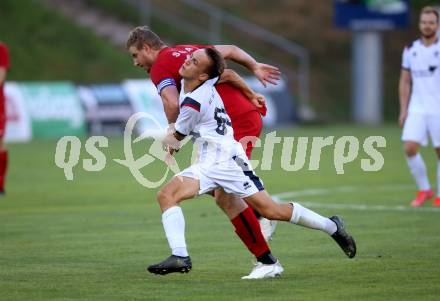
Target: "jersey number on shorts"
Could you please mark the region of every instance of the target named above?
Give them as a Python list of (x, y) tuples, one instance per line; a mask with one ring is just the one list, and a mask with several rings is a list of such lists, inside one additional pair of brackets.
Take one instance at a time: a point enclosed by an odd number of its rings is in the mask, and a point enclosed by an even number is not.
[(217, 122), (217, 125), (216, 132), (221, 135), (225, 135), (226, 131), (226, 125), (232, 126), (229, 120), (225, 117), (221, 116), (222, 115), (226, 115), (225, 109), (223, 108), (215, 108), (214, 118)]

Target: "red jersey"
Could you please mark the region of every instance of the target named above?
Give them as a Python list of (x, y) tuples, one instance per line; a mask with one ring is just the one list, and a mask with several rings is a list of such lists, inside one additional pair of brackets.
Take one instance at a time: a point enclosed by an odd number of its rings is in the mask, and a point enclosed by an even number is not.
[[(214, 46), (196, 45), (175, 45), (177, 46), (163, 48), (159, 53), (157, 58), (150, 71), (150, 78), (157, 88), (159, 95), (166, 86), (175, 85), (180, 93), (182, 77), (179, 74), (179, 70), (188, 55), (198, 49), (209, 47), (213, 47)], [(252, 111), (258, 111), (264, 116), (266, 112), (266, 107), (259, 109), (250, 102), (239, 89), (228, 84), (217, 84), (216, 88), (223, 101), (226, 110), (231, 119), (233, 125), (239, 125), (238, 117), (243, 115)]]
[[(0, 43), (0, 68), (9, 69), (9, 59), (8, 50), (6, 46), (4, 44)], [(4, 92), (4, 83), (0, 84), (0, 101), (3, 103), (5, 99)]]

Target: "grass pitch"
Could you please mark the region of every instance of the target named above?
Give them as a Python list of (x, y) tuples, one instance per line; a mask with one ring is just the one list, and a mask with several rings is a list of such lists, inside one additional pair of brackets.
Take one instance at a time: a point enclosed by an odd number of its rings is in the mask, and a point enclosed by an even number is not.
[[(276, 145), (271, 171), (256, 170), (270, 193), (280, 195), (285, 200), (294, 199), (327, 216), (340, 213), (358, 244), (358, 253), (355, 259), (349, 260), (330, 238), (323, 233), (280, 222), (274, 239), (269, 245), (286, 270), (281, 278), (257, 281), (239, 280), (252, 268), (252, 258), (234, 233), (232, 226), (210, 198), (204, 197), (184, 202), (183, 206), (187, 227), (187, 241), (193, 262), (193, 270), (188, 274), (157, 276), (148, 273), (145, 267), (166, 257), (170, 253), (161, 224), (161, 214), (155, 199), (156, 189), (147, 189), (138, 184), (127, 169), (112, 160), (123, 158), (123, 139), (110, 139), (108, 148), (103, 150), (107, 159), (107, 166), (100, 172), (83, 171), (82, 160), (74, 169), (74, 181), (66, 181), (62, 170), (55, 166), (54, 159), (56, 141), (39, 141), (26, 144), (10, 145), (10, 164), (6, 196), (0, 199), (0, 300), (266, 300), (438, 300), (440, 293), (440, 210), (427, 203), (419, 211), (409, 207), (415, 188), (406, 165), (399, 136), (401, 131), (394, 127), (357, 128), (340, 126), (323, 128), (295, 128), (279, 131), (277, 136), (333, 136), (354, 135), (362, 142), (358, 158), (345, 166), (345, 175), (337, 175), (333, 163), (333, 146), (323, 149), (319, 171), (308, 171), (307, 166), (296, 172), (286, 172), (279, 165), (281, 145)], [(387, 147), (379, 150), (385, 158), (383, 170), (376, 172), (362, 172), (360, 160), (367, 157), (362, 150), (363, 138), (373, 135), (386, 136)], [(433, 150), (425, 149), (423, 154), (429, 170), (431, 182), (435, 184), (436, 160)], [(154, 163), (142, 171), (151, 178), (160, 177), (164, 166)], [(178, 153), (179, 160), (187, 162), (188, 151)], [(261, 159), (261, 150), (256, 149), (254, 159)], [(82, 148), (82, 159), (90, 157)]]

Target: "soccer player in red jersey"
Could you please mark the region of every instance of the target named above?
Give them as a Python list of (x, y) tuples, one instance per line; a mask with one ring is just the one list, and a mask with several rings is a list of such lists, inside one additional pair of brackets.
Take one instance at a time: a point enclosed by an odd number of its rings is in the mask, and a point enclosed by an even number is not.
[[(132, 57), (134, 65), (142, 68), (148, 72), (162, 99), (167, 120), (171, 124), (175, 122), (179, 113), (179, 95), (181, 78), (179, 70), (189, 54), (200, 48), (215, 47), (225, 59), (229, 59), (249, 68), (265, 87), (267, 83), (276, 84), (280, 77), (280, 72), (276, 67), (256, 62), (251, 56), (236, 46), (230, 45), (218, 45), (214, 46), (198, 45), (180, 45), (169, 47), (163, 43), (159, 37), (147, 27), (136, 27), (130, 32), (126, 46)], [(217, 204), (229, 218), (234, 226), (237, 234), (247, 247), (255, 256), (258, 262), (265, 264), (275, 264), (276, 260), (271, 253), (269, 247), (262, 234), (260, 226), (253, 210), (241, 199), (225, 192), (220, 189), (216, 189), (215, 196)], [(266, 109), (264, 103), (259, 103), (257, 97), (252, 104), (240, 90), (227, 84), (219, 84), (216, 88), (223, 100), (226, 110), (230, 117), (234, 131), (234, 137), (238, 142), (244, 138), (248, 141), (246, 145), (246, 153), (249, 158), (252, 150), (252, 137), (257, 137), (261, 134), (262, 125), (261, 114), (265, 115)]]
[(3, 138), (5, 133), (6, 119), (6, 103), (4, 92), (4, 83), (6, 79), (7, 71), (9, 68), (9, 59), (8, 50), (5, 44), (0, 42), (0, 195), (3, 195), (5, 192), (5, 179), (7, 168), (8, 155), (3, 142)]

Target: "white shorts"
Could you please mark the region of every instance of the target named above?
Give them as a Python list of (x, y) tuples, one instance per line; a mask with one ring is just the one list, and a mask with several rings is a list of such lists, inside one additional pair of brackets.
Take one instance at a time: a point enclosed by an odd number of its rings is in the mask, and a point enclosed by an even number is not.
[(430, 136), (433, 146), (436, 148), (440, 147), (440, 116), (420, 114), (414, 113), (409, 113), (405, 121), (402, 134), (402, 141), (413, 141), (425, 146), (428, 144), (428, 135)]
[(208, 165), (198, 163), (191, 166), (174, 176), (183, 176), (199, 180), (200, 186), (199, 195), (203, 194), (218, 188), (223, 188), (228, 193), (234, 194), (242, 198), (250, 196), (260, 191), (264, 190), (263, 182), (260, 179), (254, 172), (250, 163), (245, 155), (241, 155), (233, 158), (227, 161)]

